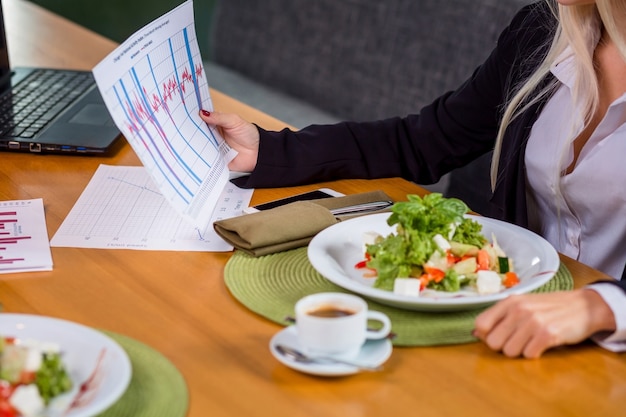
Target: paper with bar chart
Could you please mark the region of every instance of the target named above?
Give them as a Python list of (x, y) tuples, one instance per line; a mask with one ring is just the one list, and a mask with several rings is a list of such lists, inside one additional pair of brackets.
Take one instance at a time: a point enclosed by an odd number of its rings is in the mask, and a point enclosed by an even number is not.
[(192, 1), (187, 1), (134, 34), (94, 68), (93, 73), (104, 100), (115, 122), (134, 150), (163, 196), (173, 208), (197, 227), (204, 228), (209, 222), (215, 205), (228, 181), (227, 164), (235, 155), (216, 130), (207, 126), (198, 115), (200, 108), (209, 110), (213, 107), (195, 33)]
[(0, 273), (8, 273), (34, 271), (43, 271), (52, 270), (53, 265), (45, 220), (44, 208), (42, 199), (0, 201)]

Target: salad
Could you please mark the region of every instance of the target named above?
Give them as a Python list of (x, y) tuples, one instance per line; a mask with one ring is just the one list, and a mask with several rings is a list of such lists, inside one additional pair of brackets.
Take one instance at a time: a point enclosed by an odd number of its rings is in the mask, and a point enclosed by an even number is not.
[(482, 226), (476, 221), (464, 216), (470, 211), (465, 203), (456, 198), (444, 198), (439, 192), (423, 196), (407, 195), (408, 201), (395, 203), (391, 209), (392, 213), (387, 221), (390, 226), (396, 226), (396, 232), (385, 236), (370, 234), (365, 239), (365, 259), (355, 266), (365, 271), (364, 275), (375, 278), (374, 287), (406, 295), (418, 295), (426, 289), (451, 293), (466, 290), (480, 294), (496, 293), (519, 283), (519, 278), (514, 271), (512, 259), (508, 258), (493, 236), (491, 242), (482, 234)]
[(54, 398), (69, 391), (73, 384), (64, 366), (58, 345), (51, 343), (44, 343), (33, 340), (24, 340), (0, 336), (0, 417), (23, 417), (40, 416)]

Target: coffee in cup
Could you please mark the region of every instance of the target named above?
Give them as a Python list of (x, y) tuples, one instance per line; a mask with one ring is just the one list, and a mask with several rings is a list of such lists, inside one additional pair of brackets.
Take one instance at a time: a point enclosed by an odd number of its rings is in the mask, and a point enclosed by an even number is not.
[[(391, 328), (391, 323), (388, 317), (381, 312), (368, 310), (367, 304), (362, 298), (351, 294), (330, 292), (313, 294), (300, 299), (295, 305), (296, 321), (296, 326), (300, 347), (309, 354), (330, 355), (345, 357), (355, 357), (359, 352), (362, 346), (367, 340), (382, 339), (389, 335)], [(369, 320), (381, 323), (380, 329), (368, 329)]]

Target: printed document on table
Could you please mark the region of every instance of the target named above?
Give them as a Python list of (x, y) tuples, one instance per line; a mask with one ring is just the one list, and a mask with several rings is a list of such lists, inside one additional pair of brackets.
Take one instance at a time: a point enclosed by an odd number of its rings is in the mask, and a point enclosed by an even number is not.
[(200, 229), (207, 226), (216, 203), (228, 182), (228, 163), (235, 155), (215, 129), (207, 126), (199, 117), (199, 109), (212, 110), (213, 107), (195, 33), (192, 1), (188, 1), (133, 34), (94, 68), (93, 73), (102, 96), (116, 124), (137, 154), (161, 195), (179, 213)]
[(209, 214), (211, 222), (202, 229), (192, 225), (168, 203), (144, 167), (133, 167), (100, 165), (85, 189), (49, 243), (54, 247), (71, 247), (115, 249), (190, 251), (231, 251), (233, 247), (220, 238), (212, 227), (212, 222), (243, 214), (243, 208), (248, 206), (253, 190), (239, 188), (229, 182), (217, 199), (215, 207)]
[(52, 270), (53, 265), (45, 220), (44, 208), (42, 199), (0, 201), (0, 273), (8, 273)]

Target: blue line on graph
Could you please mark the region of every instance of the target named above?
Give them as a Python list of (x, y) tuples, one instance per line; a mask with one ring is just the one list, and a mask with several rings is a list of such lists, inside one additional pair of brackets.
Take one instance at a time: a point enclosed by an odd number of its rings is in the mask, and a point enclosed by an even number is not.
[[(174, 153), (174, 151), (170, 145), (165, 139), (165, 133), (159, 121), (156, 117), (148, 100), (144, 93), (141, 85), (136, 73), (135, 67), (132, 67), (130, 71), (131, 77), (136, 89), (140, 94), (140, 98), (144, 105), (140, 105), (144, 112), (148, 113), (144, 123), (143, 119), (140, 123), (142, 129), (145, 130), (145, 124), (148, 122), (152, 123), (158, 131), (163, 143), (164, 143), (170, 152), (170, 153)], [(148, 135), (156, 148), (156, 145), (149, 134)], [(136, 113), (137, 117), (142, 117)]]
[(202, 233), (199, 228), (196, 227), (195, 229), (198, 235), (198, 240), (203, 241), (205, 241), (205, 239)]
[[(163, 103), (164, 110), (168, 115), (172, 121), (172, 123), (176, 130), (187, 146), (191, 147), (188, 142), (179, 129), (177, 124), (171, 119), (171, 115), (163, 97), (158, 87), (158, 84), (149, 54), (146, 57), (152, 78), (161, 103)], [(188, 166), (175, 148), (166, 139), (165, 134), (162, 135), (163, 142), (172, 153), (174, 157), (187, 173), (189, 173), (198, 186), (202, 181), (193, 170)], [(158, 126), (159, 131), (163, 130), (150, 104), (141, 87), (134, 68), (133, 69), (133, 76), (143, 99), (145, 105), (149, 112), (149, 118), (155, 122)]]
[[(190, 67), (193, 69), (195, 67), (188, 37), (187, 29), (185, 28), (183, 32), (188, 59), (190, 63)], [(193, 83), (194, 86), (199, 109), (202, 109), (202, 100), (201, 95), (199, 89), (199, 85), (197, 81), (197, 76), (195, 71), (192, 71)], [(212, 129), (208, 129), (211, 136), (212, 142), (216, 148), (219, 148), (219, 144), (213, 133)]]
[[(167, 171), (169, 171), (183, 189), (193, 198), (194, 194), (184, 183), (172, 168), (163, 155), (148, 130), (144, 129), (144, 124), (141, 123), (142, 130), (146, 133), (147, 137), (158, 154), (159, 158), (155, 158), (153, 152), (149, 152), (155, 163), (163, 175), (167, 177), (167, 181), (174, 187), (168, 176), (160, 166), (159, 159), (161, 160), (163, 164), (167, 167)], [(122, 78), (119, 81), (125, 94), (126, 99), (133, 110), (134, 115), (140, 120), (135, 108), (132, 103), (129, 96)], [(131, 78), (133, 81), (137, 90), (143, 96), (134, 67), (131, 67)], [(145, 148), (149, 150), (149, 149), (142, 137)], [(180, 193), (177, 188), (177, 192), (180, 196)]]
[[(155, 157), (138, 130), (137, 129), (137, 134), (141, 140), (146, 150), (147, 150), (154, 161), (156, 166), (159, 170), (165, 179), (171, 186), (185, 203), (189, 203), (188, 199), (180, 193), (180, 190), (176, 187), (174, 185), (167, 174), (166, 174), (158, 163)], [(126, 89), (122, 79), (120, 79), (119, 82), (123, 90), (126, 100), (128, 101), (130, 110), (135, 114), (135, 117), (138, 121), (138, 116), (128, 96), (128, 93)], [(122, 102), (122, 100), (116, 87), (114, 85), (114, 91), (115, 93), (121, 108), (124, 109), (125, 114), (128, 120), (131, 125), (133, 124), (132, 119), (126, 110)], [(185, 191), (190, 192), (189, 189)], [(151, 142), (153, 140), (150, 138)], [(148, 135), (150, 137), (149, 132)]]
[[(194, 68), (193, 57), (191, 52), (190, 45), (188, 37), (187, 28), (183, 28), (183, 34), (185, 47), (187, 54), (188, 60), (192, 69)], [(197, 100), (198, 108), (202, 110), (202, 101), (197, 80), (195, 70), (191, 74), (194, 88), (194, 92)], [(217, 146), (217, 143), (214, 144)]]
[[(187, 28), (184, 28), (183, 31), (184, 42), (190, 67), (192, 69), (191, 74), (193, 82), (194, 90), (198, 104), (198, 108), (202, 110), (202, 102), (199, 90), (199, 86), (197, 80), (194, 61), (190, 46), (188, 35)], [(192, 123), (196, 126), (215, 148), (217, 151), (219, 148), (219, 144), (212, 131), (209, 128), (208, 130), (211, 136), (209, 138), (196, 122), (195, 118), (191, 118)], [(172, 52), (172, 59), (174, 60), (174, 55)], [(174, 66), (176, 66), (174, 61)]]
[[(172, 42), (169, 38), (168, 43), (172, 60), (172, 65), (174, 70), (173, 73), (176, 78), (176, 83), (185, 112), (190, 121), (195, 125), (199, 132), (204, 133), (199, 126), (195, 122), (194, 118), (190, 115), (186, 105), (185, 99), (183, 94), (182, 83), (176, 71), (177, 66), (175, 61), (174, 54), (172, 46)], [(199, 159), (201, 161), (211, 169), (211, 163), (205, 160), (198, 152), (194, 147), (190, 145), (186, 138), (181, 134), (182, 138), (189, 147), (189, 148)], [(190, 67), (190, 73), (195, 75), (195, 71), (191, 63), (189, 63)], [(195, 79), (192, 74), (192, 83), (195, 84)], [(191, 168), (184, 166), (187, 168), (192, 172), (193, 172)]]
[[(199, 96), (199, 92), (197, 82), (195, 75), (195, 66), (191, 52), (190, 47), (189, 41), (187, 33), (187, 28), (183, 28), (183, 34), (185, 42), (185, 46), (191, 70), (191, 73), (198, 103), (198, 109), (202, 109), (202, 104)], [(196, 118), (192, 117), (188, 114), (188, 115), (193, 124), (197, 127), (215, 148), (217, 151), (219, 148), (219, 144), (210, 129), (208, 129), (211, 137), (207, 136), (205, 133), (196, 122)], [(170, 43), (170, 47), (173, 64), (176, 69), (176, 65), (175, 58), (173, 52), (171, 48), (171, 40)]]

